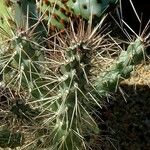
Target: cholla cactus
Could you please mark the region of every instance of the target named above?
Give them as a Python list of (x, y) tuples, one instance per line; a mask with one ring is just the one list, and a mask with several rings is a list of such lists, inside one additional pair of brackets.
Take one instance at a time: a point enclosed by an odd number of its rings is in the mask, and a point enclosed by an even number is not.
[[(71, 150), (86, 149), (91, 146), (86, 137), (92, 137), (93, 134), (99, 134), (100, 130), (94, 119), (92, 117), (93, 106), (97, 105), (101, 107), (102, 101), (101, 97), (106, 95), (115, 90), (121, 80), (130, 76), (130, 73), (140, 56), (143, 56), (143, 50), (146, 48), (142, 38), (138, 37), (134, 42), (130, 44), (126, 51), (122, 51), (115, 63), (107, 70), (100, 74), (100, 73), (94, 74), (98, 78), (93, 78), (90, 71), (93, 66), (92, 62), (99, 52), (101, 57), (107, 57), (102, 48), (110, 44), (106, 34), (101, 33), (102, 24), (105, 18), (104, 16), (98, 25), (92, 28), (92, 22), (84, 23), (83, 19), (79, 19), (79, 27), (74, 26), (73, 22), (68, 20), (73, 19), (71, 15), (79, 15), (88, 20), (90, 15), (95, 15), (99, 18), (101, 15), (111, 2), (113, 3), (117, 2), (108, 0), (100, 2), (98, 1), (75, 1), (50, 1), (46, 0), (37, 2), (39, 9), (37, 13), (36, 4), (34, 0), (20, 0), (16, 2), (12, 1), (11, 7), (7, 10), (8, 14), (5, 17), (7, 24), (1, 24), (2, 34), (6, 31), (8, 34), (3, 35), (1, 42), (0, 73), (2, 76), (4, 84), (9, 88), (16, 91), (19, 96), (23, 93), (24, 99), (27, 99), (26, 104), (21, 108), (22, 114), (29, 115), (29, 111), (34, 113), (33, 118), (39, 116), (43, 118), (38, 123), (39, 126), (37, 130), (35, 144), (33, 144), (34, 148), (45, 148), (57, 150)], [(47, 14), (48, 16), (47, 20), (50, 27), (55, 26), (58, 28), (64, 28), (64, 22), (66, 21), (70, 23), (70, 28), (65, 28), (63, 33), (57, 33), (51, 37), (46, 38), (47, 33), (44, 31), (49, 30), (42, 25), (43, 15)], [(11, 111), (19, 116), (19, 109), (16, 105), (12, 107)], [(27, 104), (37, 108), (39, 113), (35, 114)], [(10, 18), (14, 26), (8, 21), (7, 17)], [(84, 9), (79, 9), (81, 5)], [(46, 131), (41, 134), (41, 130)]]
[(118, 85), (120, 81), (130, 77), (130, 74), (133, 70), (135, 65), (139, 63), (143, 58), (143, 52), (145, 48), (143, 39), (140, 37), (139, 37), (133, 42), (131, 42), (126, 51), (122, 51), (118, 59), (111, 67), (100, 75), (96, 81), (95, 79), (95, 87), (100, 95), (106, 95), (108, 91), (109, 92), (114, 91)]

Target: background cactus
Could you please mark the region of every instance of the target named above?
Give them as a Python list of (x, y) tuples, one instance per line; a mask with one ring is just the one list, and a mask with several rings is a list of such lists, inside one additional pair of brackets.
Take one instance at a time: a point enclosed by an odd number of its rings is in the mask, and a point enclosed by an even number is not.
[[(116, 3), (116, 1), (102, 1), (102, 3), (93, 0), (84, 2), (82, 1), (50, 1), (44, 0), (37, 3), (33, 0), (20, 0), (16, 2), (10, 1), (12, 6), (8, 8), (4, 5), (3, 10), (5, 7), (7, 13), (6, 18), (7, 25), (1, 21), (1, 30), (9, 33), (4, 35), (4, 32), (1, 32), (3, 38), (1, 40), (0, 72), (5, 88), (8, 88), (13, 91), (23, 99), (26, 103), (20, 103), (18, 100), (9, 110), (19, 118), (23, 118), (29, 122), (34, 119), (33, 124), (29, 124), (30, 131), (33, 131), (33, 125), (39, 126), (34, 129), (35, 137), (33, 147), (43, 148), (60, 149), (64, 150), (71, 149), (69, 150), (85, 149), (91, 146), (89, 140), (95, 135), (100, 134), (100, 130), (93, 117), (92, 116), (94, 106), (98, 105), (100, 108), (103, 104), (102, 97), (115, 90), (121, 80), (129, 77), (131, 72), (138, 61), (143, 58), (143, 50), (146, 48), (142, 38), (139, 37), (129, 45), (126, 51), (121, 51), (119, 56), (115, 63), (107, 70), (102, 73), (97, 72), (94, 76), (90, 73), (93, 66), (92, 60), (98, 55), (104, 59), (111, 55), (110, 52), (112, 50), (107, 49), (107, 54), (103, 51), (103, 47), (109, 47), (110, 44), (115, 45), (110, 38), (108, 41), (108, 33), (102, 33), (102, 24), (105, 18), (104, 16), (96, 27), (92, 27), (91, 22), (85, 23), (84, 19), (88, 20), (91, 12), (98, 17), (100, 17), (110, 3)], [(44, 19), (48, 21), (48, 24), (52, 29), (54, 25), (57, 29), (64, 28), (64, 33), (57, 32), (52, 37), (48, 37), (48, 27), (43, 25), (43, 15), (49, 16)], [(70, 27), (66, 28), (65, 29), (64, 22), (69, 22), (69, 16), (71, 20), (73, 16), (77, 16), (79, 15), (84, 18), (78, 20), (79, 25), (78, 27), (74, 26), (73, 21), (70, 21)], [(11, 23), (7, 21), (11, 15)], [(83, 9), (79, 9), (79, 5), (83, 7)], [(5, 146), (10, 147), (9, 144)]]
[(79, 16), (87, 20), (88, 20), (92, 17), (93, 18), (95, 17), (100, 18), (109, 7), (116, 4), (118, 0), (99, 0), (101, 1), (93, 0), (88, 0), (84, 1), (80, 0), (60, 0), (62, 1), (54, 0), (43, 0), (41, 1), (39, 0), (39, 2), (37, 5), (39, 9), (39, 13), (40, 12), (44, 14), (44, 20), (47, 20), (48, 24), (48, 25), (51, 29), (58, 28), (62, 29), (63, 28), (66, 26), (67, 22), (69, 22), (69, 18), (73, 18), (77, 16), (79, 17)]

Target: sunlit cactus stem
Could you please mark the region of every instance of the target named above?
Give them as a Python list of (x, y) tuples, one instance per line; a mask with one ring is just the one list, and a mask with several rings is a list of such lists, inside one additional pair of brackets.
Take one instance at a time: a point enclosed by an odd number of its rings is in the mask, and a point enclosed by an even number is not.
[(119, 84), (121, 81), (130, 77), (130, 73), (133, 71), (135, 65), (139, 63), (144, 58), (144, 54), (145, 46), (143, 41), (142, 38), (138, 37), (135, 41), (130, 43), (126, 51), (122, 51), (120, 55), (113, 65), (107, 70), (105, 71), (101, 74), (99, 76), (95, 81), (94, 84), (96, 90), (102, 97), (102, 95), (106, 95), (110, 92), (114, 92), (117, 88), (119, 85)]
[[(37, 80), (40, 79), (41, 80), (39, 76), (40, 72), (41, 71), (39, 66), (35, 62), (40, 60), (42, 58), (43, 54), (41, 50), (42, 45), (43, 43), (43, 39), (45, 36), (44, 32), (44, 27), (39, 23), (38, 22), (38, 16), (36, 12), (36, 2), (33, 0), (20, 0), (16, 1), (12, 1), (11, 7), (12, 11), (12, 14), (8, 14), (10, 15), (12, 20), (10, 21), (14, 23), (14, 26), (11, 26), (8, 21), (9, 30), (12, 37), (12, 38), (6, 36), (7, 42), (3, 42), (5, 43), (6, 50), (1, 54), (1, 72), (3, 75), (3, 79), (7, 85), (9, 82), (9, 84), (14, 86), (18, 86), (18, 90), (21, 89), (32, 91), (33, 87), (35, 90), (35, 84), (36, 86), (35, 80), (38, 82)], [(2, 30), (6, 31), (5, 30), (5, 27), (2, 26)], [(9, 47), (6, 47), (8, 43)], [(35, 29), (34, 27), (35, 24)]]
[[(17, 21), (21, 24), (21, 21), (24, 22), (24, 26), (26, 26), (28, 25), (29, 30), (31, 28), (33, 30), (33, 34), (40, 36), (40, 38), (42, 38), (46, 36), (46, 30), (43, 24), (41, 23), (42, 21), (39, 17), (39, 12), (37, 10), (36, 0), (18, 0), (16, 4), (15, 5), (14, 9), (15, 11), (15, 15), (16, 21)], [(20, 25), (18, 25), (20, 26), (22, 25)]]
[(56, 111), (58, 115), (56, 119), (56, 123), (54, 127), (53, 144), (59, 143), (56, 149), (68, 150), (67, 149), (75, 150), (80, 149), (85, 149), (83, 148), (86, 144), (83, 142), (85, 141), (83, 135), (86, 134), (86, 130), (92, 130), (88, 132), (98, 133), (100, 131), (99, 130), (95, 122), (86, 110), (86, 104), (85, 99), (87, 91), (86, 87), (87, 83), (86, 75), (87, 75), (89, 71), (89, 66), (86, 64), (89, 64), (90, 59), (86, 57), (86, 54), (92, 52), (88, 49), (84, 49), (84, 43), (82, 46), (82, 43), (78, 43), (66, 49), (66, 52), (64, 64), (60, 67), (60, 71), (62, 75), (60, 78), (61, 85), (60, 83), (59, 87), (58, 94), (60, 97), (57, 101), (57, 107)]
[(17, 26), (12, 29), (15, 30), (27, 31), (26, 32), (32, 31), (32, 34), (34, 34), (39, 37), (45, 37), (46, 35), (46, 31), (43, 24), (42, 24), (40, 19), (39, 16), (39, 12), (38, 14), (37, 9), (36, 0), (15, 0), (17, 1), (10, 0), (10, 4), (8, 5), (6, 1), (5, 6), (6, 4), (6, 9), (10, 8), (9, 9), (11, 10), (9, 16), (12, 17), (8, 19), (10, 20), (11, 19), (13, 23)]

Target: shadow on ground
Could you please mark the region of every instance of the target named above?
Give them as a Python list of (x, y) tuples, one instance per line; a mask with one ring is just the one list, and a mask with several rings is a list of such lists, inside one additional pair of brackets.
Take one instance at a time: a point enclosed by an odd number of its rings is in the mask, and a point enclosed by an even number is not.
[[(121, 88), (123, 91), (125, 99), (123, 97), (121, 93), (117, 92), (115, 96), (115, 100), (111, 100), (107, 105), (107, 108), (103, 108), (100, 112), (100, 116), (101, 118), (104, 122), (99, 124), (101, 129), (102, 129), (101, 134), (105, 137), (103, 143), (101, 147), (102, 150), (149, 150), (150, 146), (150, 87), (143, 85), (136, 85), (136, 92), (135, 90), (135, 86), (131, 85), (123, 84), (122, 83)], [(101, 122), (100, 119), (99, 122)]]

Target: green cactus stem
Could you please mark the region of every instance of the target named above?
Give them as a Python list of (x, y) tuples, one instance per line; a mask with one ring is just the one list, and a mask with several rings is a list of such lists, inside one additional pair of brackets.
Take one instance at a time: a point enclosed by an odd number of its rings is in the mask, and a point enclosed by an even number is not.
[[(43, 51), (42, 53), (41, 48), (42, 46), (37, 43), (43, 44), (43, 37), (45, 37), (45, 35), (42, 30), (36, 29), (40, 30), (40, 34), (36, 30), (32, 31), (32, 25), (36, 24), (35, 23), (35, 21), (38, 22), (36, 12), (36, 4), (34, 0), (30, 1), (31, 0), (20, 0), (16, 1), (12, 1), (11, 6), (10, 5), (7, 9), (7, 5), (3, 2), (4, 11), (5, 9), (7, 13), (7, 10), (11, 9), (7, 15), (9, 16), (5, 21), (7, 22), (11, 16), (11, 23), (9, 22), (8, 23), (9, 30), (6, 31), (6, 27), (2, 24), (1, 29), (3, 32), (1, 32), (2, 38), (4, 32), (8, 33), (2, 40), (1, 42), (1, 46), (3, 45), (0, 58), (1, 56), (0, 63), (1, 61), (0, 68), (1, 69), (0, 73), (3, 74), (3, 79), (6, 84), (10, 84), (12, 86), (17, 86), (19, 90), (23, 87), (25, 91), (26, 88), (27, 89), (31, 92), (33, 88), (35, 89), (36, 84), (34, 84), (35, 80), (38, 81), (36, 82), (43, 80), (39, 76), (41, 67), (35, 63), (39, 61), (40, 61), (43, 56)], [(26, 29), (27, 22), (29, 22), (28, 26)], [(13, 22), (13, 26), (11, 25), (12, 21)]]
[[(9, 48), (8, 50), (10, 54), (7, 54), (7, 56), (5, 52), (5, 58), (3, 55), (1, 61), (2, 64), (0, 65), (4, 65), (2, 70), (4, 79), (5, 82), (8, 83), (13, 79), (14, 80), (13, 82), (17, 81), (18, 79), (18, 83), (17, 85), (18, 87), (22, 86), (26, 86), (30, 84), (29, 83), (33, 81), (37, 78), (38, 78), (38, 69), (33, 61), (34, 61), (38, 60), (38, 56), (36, 54), (36, 49), (32, 47), (30, 42), (29, 42), (24, 39), (22, 39), (19, 37), (14, 40), (15, 41), (9, 41), (13, 44)], [(6, 65), (3, 61), (5, 60), (6, 62), (6, 60), (8, 61)], [(16, 76), (16, 80), (15, 79)]]
[(11, 2), (10, 4), (8, 3), (9, 4), (6, 3), (7, 1), (0, 0), (0, 5), (1, 3), (0, 8), (0, 32), (2, 33), (0, 39), (2, 40), (6, 39), (4, 38), (9, 36), (10, 38), (12, 37), (11, 28), (13, 28), (15, 23), (14, 22), (12, 19), (10, 13), (11, 15), (11, 7), (10, 9)]
[(139, 63), (144, 57), (145, 44), (144, 43), (142, 39), (142, 38), (139, 37), (133, 42), (129, 45), (126, 51), (122, 51), (119, 57), (116, 61), (109, 69), (104, 72), (95, 80), (94, 85), (94, 86), (96, 90), (101, 96), (104, 95), (104, 96), (108, 94), (110, 92), (114, 92), (115, 90), (118, 86), (120, 82), (121, 81), (130, 77), (130, 74), (133, 70), (135, 65)]
[(26, 33), (34, 35), (34, 39), (36, 36), (39, 41), (40, 38), (40, 43), (43, 39), (41, 38), (46, 37), (46, 30), (39, 17), (39, 15), (37, 11), (36, 1), (34, 0), (15, 0), (17, 1), (11, 0), (7, 0), (4, 2), (3, 0), (1, 3), (0, 9), (1, 7), (0, 14), (0, 31), (4, 33), (2, 34), (7, 34), (13, 36), (14, 33), (19, 31), (23, 33), (23, 32)]
[(71, 46), (66, 49), (65, 60), (63, 64), (60, 68), (60, 71), (62, 75), (60, 78), (60, 83), (58, 92), (60, 97), (57, 101), (56, 108), (57, 109), (52, 111), (58, 112), (57, 113), (56, 122), (54, 126), (52, 140), (53, 145), (54, 145), (58, 144), (56, 148), (57, 149), (67, 150), (68, 149), (75, 150), (80, 149), (85, 146), (83, 134), (90, 132), (97, 133), (99, 132), (97, 125), (90, 115), (88, 113), (86, 110), (86, 104), (85, 100), (86, 90), (87, 81), (85, 73), (85, 71), (88, 75), (89, 68), (88, 63), (90, 59), (86, 57), (87, 53), (90, 53), (90, 51), (84, 48), (84, 43), (83, 46), (81, 42), (72, 46)]
[(42, 24), (38, 14), (37, 9), (36, 0), (17, 0), (16, 3), (15, 1), (13, 6), (15, 17), (15, 21), (16, 23), (19, 28), (21, 27), (25, 28), (26, 26), (28, 30), (28, 28), (34, 29), (34, 33), (39, 35), (41, 37), (40, 35), (42, 35), (42, 37), (46, 36), (46, 31), (43, 24)]

